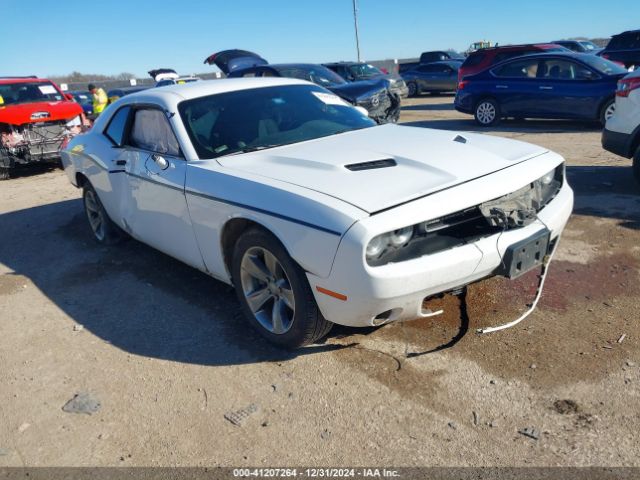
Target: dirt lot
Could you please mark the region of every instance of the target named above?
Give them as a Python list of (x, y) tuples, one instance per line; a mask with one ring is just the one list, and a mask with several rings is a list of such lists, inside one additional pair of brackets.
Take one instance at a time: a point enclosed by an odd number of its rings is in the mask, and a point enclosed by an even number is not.
[[(567, 157), (569, 178), (576, 192), (576, 210), (563, 237), (538, 310), (515, 329), (484, 336), (474, 334), (475, 328), (510, 320), (531, 301), (535, 277), (528, 276), (512, 283), (496, 278), (473, 285), (465, 298), (447, 297), (437, 302), (445, 308), (445, 316), (366, 330), (335, 328), (325, 342), (291, 354), (268, 347), (244, 325), (232, 289), (134, 241), (112, 248), (98, 247), (92, 240), (81, 209), (80, 196), (60, 170), (37, 171), (0, 184), (0, 465), (197, 465), (309, 466), (381, 465), (563, 465), (640, 466), (640, 340), (638, 267), (640, 263), (640, 189), (632, 183), (629, 162), (601, 150), (598, 126), (566, 122), (506, 122), (488, 133), (541, 144)], [(452, 96), (408, 100), (401, 121), (421, 127), (476, 130), (473, 120), (452, 110)], [(88, 392), (101, 406), (93, 415), (67, 413), (61, 408), (77, 393)], [(232, 425), (223, 415), (252, 405), (258, 407), (241, 426)], [(517, 433), (527, 427), (539, 432), (536, 439)]]

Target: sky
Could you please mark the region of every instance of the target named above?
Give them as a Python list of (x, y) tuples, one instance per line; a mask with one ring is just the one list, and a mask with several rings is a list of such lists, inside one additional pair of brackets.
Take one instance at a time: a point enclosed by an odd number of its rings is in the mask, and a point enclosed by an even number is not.
[[(273, 63), (286, 62), (323, 62), (356, 59), (352, 0), (83, 0), (0, 0), (1, 12), (0, 41), (5, 56), (0, 63), (0, 76), (25, 75), (53, 76), (78, 71), (83, 73), (114, 74), (130, 72), (143, 77), (149, 69), (161, 67), (173, 68), (182, 74), (201, 73), (214, 70), (202, 61), (213, 52), (230, 48), (239, 48), (254, 51)], [(445, 49), (465, 50), (472, 42), (486, 39), (500, 44), (538, 42), (578, 36), (607, 37), (625, 30), (640, 28), (640, 0), (617, 0), (610, 2), (599, 0), (519, 0), (357, 0), (361, 55), (364, 60), (417, 57), (422, 51)]]

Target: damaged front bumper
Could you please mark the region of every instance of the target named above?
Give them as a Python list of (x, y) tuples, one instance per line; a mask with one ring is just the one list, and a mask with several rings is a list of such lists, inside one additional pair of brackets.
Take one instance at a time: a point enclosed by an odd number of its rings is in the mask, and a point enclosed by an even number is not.
[(358, 100), (356, 105), (365, 108), (368, 112), (369, 117), (379, 124), (396, 123), (399, 119), (401, 107), (401, 99), (399, 95), (389, 90), (383, 90), (371, 96)]
[[(558, 238), (570, 216), (573, 205), (573, 191), (565, 182), (555, 196), (529, 221), (515, 228), (496, 227), (495, 233), (412, 259), (375, 266), (368, 265), (362, 251), (362, 233), (353, 228), (345, 235), (338, 250), (331, 273), (327, 279), (307, 274), (319, 307), (324, 317), (335, 323), (353, 326), (373, 326), (388, 322), (413, 319), (431, 316), (432, 312), (422, 310), (425, 299), (437, 294), (454, 290), (489, 276), (502, 275), (513, 278), (542, 263), (543, 258), (554, 249)], [(346, 301), (319, 293), (316, 287), (326, 288), (344, 295)], [(414, 213), (427, 203), (416, 202), (415, 206), (404, 206)], [(532, 257), (518, 252), (525, 246), (531, 253)], [(395, 216), (404, 215), (404, 211), (395, 211)], [(442, 199), (445, 203), (449, 198), (445, 195)]]
[(83, 128), (81, 116), (68, 121), (54, 122), (44, 122), (17, 126), (6, 124), (0, 125), (0, 167), (11, 168), (15, 165), (44, 162), (57, 162), (60, 158), (60, 151), (65, 146), (69, 139), (81, 132)]

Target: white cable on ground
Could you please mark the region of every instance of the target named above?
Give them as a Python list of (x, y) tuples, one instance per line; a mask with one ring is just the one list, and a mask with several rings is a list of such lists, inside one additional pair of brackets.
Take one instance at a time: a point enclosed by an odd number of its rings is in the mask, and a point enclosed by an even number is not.
[(556, 238), (556, 243), (553, 250), (549, 256), (548, 255), (543, 263), (543, 269), (534, 301), (529, 309), (522, 315), (514, 321), (499, 326), (482, 328), (475, 330), (479, 334), (491, 333), (493, 332), (502, 330), (513, 327), (528, 317), (535, 309), (539, 300), (540, 300), (542, 294), (543, 288), (551, 261), (556, 251), (557, 251), (560, 239), (560, 235)]

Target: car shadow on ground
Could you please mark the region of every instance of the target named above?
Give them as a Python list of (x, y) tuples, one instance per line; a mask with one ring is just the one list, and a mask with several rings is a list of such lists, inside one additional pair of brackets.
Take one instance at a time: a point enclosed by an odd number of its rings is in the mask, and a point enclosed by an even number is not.
[(39, 175), (59, 169), (62, 167), (60, 163), (39, 163), (23, 165), (19, 165), (11, 169), (10, 173), (11, 179), (25, 178)]
[(179, 362), (212, 366), (283, 361), (296, 357), (345, 348), (349, 345), (314, 345), (292, 352), (273, 347), (255, 332), (241, 315), (238, 301), (233, 288), (132, 239), (110, 247), (99, 246), (92, 238), (83, 213), (80, 199), (50, 204), (4, 214), (0, 217), (3, 240), (0, 246), (0, 261), (15, 273), (0, 276), (0, 292), (3, 281), (11, 283), (11, 276), (25, 276), (52, 302), (70, 317), (69, 330), (76, 323), (106, 342), (131, 354)]
[(495, 126), (489, 127), (484, 127), (477, 124), (471, 115), (468, 119), (439, 119), (405, 122), (401, 122), (401, 125), (445, 130), (468, 131), (482, 133), (575, 133), (599, 131), (603, 128), (597, 123), (593, 122), (582, 122), (559, 120), (504, 120)]
[(631, 166), (567, 166), (567, 178), (575, 193), (574, 214), (613, 219), (619, 221), (620, 226), (632, 229), (640, 229), (640, 186), (634, 180)]

